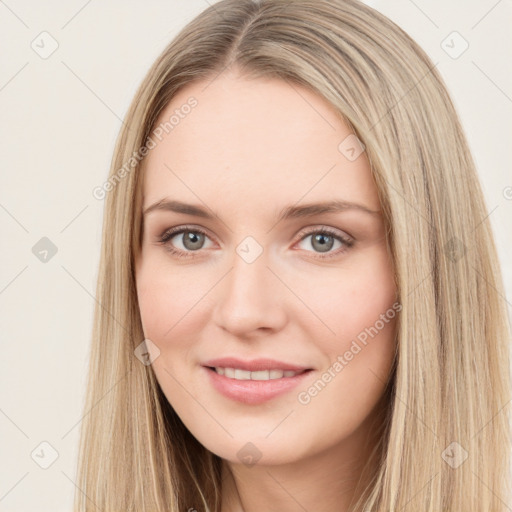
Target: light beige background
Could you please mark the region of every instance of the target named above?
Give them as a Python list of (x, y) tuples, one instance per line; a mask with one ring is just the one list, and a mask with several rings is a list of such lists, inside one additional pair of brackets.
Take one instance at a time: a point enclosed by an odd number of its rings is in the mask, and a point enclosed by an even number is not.
[[(0, 372), (0, 442), (1, 446), (0, 511), (65, 511), (71, 508), (78, 437), (84, 391), (99, 253), (103, 203), (94, 198), (91, 191), (106, 180), (115, 139), (131, 98), (149, 66), (181, 27), (207, 6), (207, 0), (57, 1), (0, 0), (0, 112), (0, 149), (1, 153), (0, 221), (2, 245), (0, 272), (1, 347)], [(414, 0), (375, 0), (371, 4), (396, 22), (423, 46), (443, 75), (458, 109), (479, 170), (502, 261), (509, 307), (512, 302), (512, 174), (511, 170), (512, 92), (512, 48), (510, 32), (512, 9), (511, 0)], [(470, 46), (457, 60), (448, 55), (441, 44), (455, 30)], [(31, 250), (42, 237), (50, 238), (58, 252), (44, 264)], [(445, 42), (459, 50), (463, 41), (452, 36)], [(53, 39), (59, 47), (45, 59), (39, 53), (50, 50)], [(59, 455), (47, 469), (40, 467), (51, 462), (53, 450)]]

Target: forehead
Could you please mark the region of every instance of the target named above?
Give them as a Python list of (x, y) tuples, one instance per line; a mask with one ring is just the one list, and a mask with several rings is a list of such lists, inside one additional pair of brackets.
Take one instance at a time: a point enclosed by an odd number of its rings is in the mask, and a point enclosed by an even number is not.
[(340, 149), (340, 145), (352, 132), (335, 109), (325, 99), (304, 87), (277, 79), (247, 79), (227, 71), (215, 79), (194, 83), (181, 90), (171, 101), (160, 115), (155, 127), (168, 125), (166, 130), (160, 130), (160, 140), (152, 136), (157, 145), (149, 152), (144, 165), (144, 190), (145, 204), (156, 201), (167, 194), (192, 200), (202, 196), (218, 200), (236, 199), (238, 209), (241, 201), (249, 201), (253, 208), (263, 202), (286, 203), (297, 201), (307, 193), (307, 200), (343, 198), (364, 201), (372, 208), (378, 209), (379, 205), (376, 190), (365, 153), (351, 162)]

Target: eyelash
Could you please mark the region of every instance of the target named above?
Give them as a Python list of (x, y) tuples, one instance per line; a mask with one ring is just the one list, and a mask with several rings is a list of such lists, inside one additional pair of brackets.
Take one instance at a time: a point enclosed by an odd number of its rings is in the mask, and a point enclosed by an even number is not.
[[(175, 235), (187, 232), (200, 233), (208, 237), (208, 233), (201, 229), (191, 226), (183, 226), (178, 228), (173, 228), (166, 230), (163, 234), (159, 236), (157, 243), (166, 246), (166, 248), (170, 253), (179, 258), (193, 258), (198, 257), (193, 253), (201, 251), (191, 251), (185, 252), (174, 248), (169, 242)], [(319, 234), (331, 236), (346, 246), (338, 250), (327, 255), (321, 255), (321, 253), (316, 253), (318, 258), (325, 260), (335, 257), (345, 252), (354, 245), (354, 240), (341, 235), (337, 231), (325, 226), (321, 228), (312, 229), (306, 232), (301, 232), (301, 237), (297, 243), (300, 242), (308, 236), (314, 234)]]

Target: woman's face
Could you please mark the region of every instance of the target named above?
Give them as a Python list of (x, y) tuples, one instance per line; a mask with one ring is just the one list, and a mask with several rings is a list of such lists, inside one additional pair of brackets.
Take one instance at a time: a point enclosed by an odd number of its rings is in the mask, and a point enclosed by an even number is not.
[[(136, 267), (137, 291), (144, 334), (160, 352), (151, 364), (164, 394), (189, 431), (210, 451), (234, 463), (283, 464), (352, 444), (369, 431), (368, 419), (383, 393), (393, 360), (395, 320), (400, 306), (395, 303), (396, 291), (377, 192), (364, 149), (329, 104), (311, 91), (279, 80), (246, 80), (232, 73), (186, 87), (172, 100), (156, 124), (169, 123), (154, 132), (145, 164), (143, 210), (152, 209), (144, 215), (142, 251)], [(309, 370), (299, 375), (279, 373), (288, 366)], [(165, 200), (195, 207), (165, 208)], [(319, 205), (336, 202), (345, 207), (328, 210)], [(220, 375), (208, 366), (234, 367)], [(271, 359), (275, 362), (258, 365), (256, 359)], [(235, 358), (240, 361), (211, 362), (220, 358)]]

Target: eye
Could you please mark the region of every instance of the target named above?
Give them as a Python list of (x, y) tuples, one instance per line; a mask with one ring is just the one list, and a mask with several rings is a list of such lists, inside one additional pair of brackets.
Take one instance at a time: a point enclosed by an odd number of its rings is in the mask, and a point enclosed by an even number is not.
[[(195, 255), (190, 253), (201, 251), (204, 247), (205, 238), (208, 238), (207, 233), (201, 229), (193, 227), (183, 226), (185, 227), (173, 228), (165, 231), (159, 238), (158, 242), (163, 245), (165, 245), (167, 250), (177, 257), (195, 257)], [(181, 243), (182, 248), (176, 248), (172, 242), (170, 241), (175, 238)]]
[[(325, 259), (337, 256), (346, 251), (353, 246), (354, 240), (345, 235), (344, 235), (337, 231), (324, 226), (325, 227), (310, 230), (306, 233), (302, 232), (301, 235), (303, 235), (299, 243), (304, 243), (307, 239), (311, 237), (310, 242), (306, 242), (306, 244), (312, 247), (320, 253), (320, 258)], [(329, 252), (337, 241), (339, 245), (339, 249), (333, 252)]]

